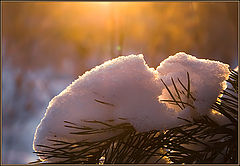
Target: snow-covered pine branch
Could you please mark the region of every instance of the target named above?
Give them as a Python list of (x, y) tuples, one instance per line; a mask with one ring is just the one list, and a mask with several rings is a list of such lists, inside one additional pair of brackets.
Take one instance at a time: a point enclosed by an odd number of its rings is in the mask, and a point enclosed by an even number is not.
[[(183, 120), (179, 119), (178, 117), (189, 119), (207, 115), (212, 115), (211, 106), (216, 100), (222, 90), (226, 89), (226, 81), (229, 76), (229, 66), (220, 62), (210, 60), (200, 59), (184, 53), (180, 53), (171, 56), (160, 63), (156, 70), (147, 65), (142, 55), (134, 55), (124, 56), (108, 61), (101, 65), (96, 67), (82, 75), (57, 96), (52, 99), (42, 120), (36, 130), (33, 147), (36, 152), (42, 152), (39, 158), (48, 162), (58, 162), (63, 160), (63, 158), (52, 157), (46, 158), (44, 151), (49, 151), (49, 147), (53, 146), (53, 141), (61, 143), (66, 142), (73, 146), (77, 142), (96, 142), (113, 138), (117, 135), (124, 133), (128, 128), (131, 132), (144, 133), (155, 131), (159, 131), (173, 128), (183, 124)], [(175, 96), (177, 105), (171, 105), (173, 104), (166, 100), (173, 99)], [(82, 134), (72, 134), (80, 131), (78, 130), (82, 130)], [(162, 139), (167, 137), (160, 134)], [(118, 128), (124, 123), (126, 126)]]

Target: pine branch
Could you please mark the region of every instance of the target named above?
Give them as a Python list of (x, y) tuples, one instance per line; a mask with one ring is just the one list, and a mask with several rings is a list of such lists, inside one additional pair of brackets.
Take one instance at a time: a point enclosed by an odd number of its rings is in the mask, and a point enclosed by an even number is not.
[[(237, 163), (238, 159), (238, 136), (237, 138), (238, 130), (237, 119), (238, 110), (237, 106), (238, 100), (238, 72), (232, 71), (227, 81), (232, 85), (222, 92), (223, 96), (218, 98), (215, 104), (211, 108), (219, 112), (231, 121), (227, 124), (219, 124), (209, 117), (205, 115), (198, 118), (189, 120), (179, 117), (183, 122), (183, 125), (163, 131), (158, 130), (154, 130), (147, 132), (137, 132), (130, 123), (121, 123), (116, 125), (112, 125), (113, 119), (105, 122), (97, 121), (84, 121), (87, 123), (97, 124), (103, 128), (95, 128), (87, 126), (79, 126), (71, 122), (65, 121), (65, 127), (75, 131), (69, 133), (76, 135), (84, 135), (93, 134), (106, 133), (110, 131), (121, 131), (116, 135), (106, 139), (90, 142), (85, 140), (72, 143), (55, 139), (47, 140), (51, 142), (53, 146), (37, 145), (46, 149), (43, 151), (34, 152), (39, 156), (43, 156), (47, 159), (56, 158), (61, 160), (57, 163), (86, 163), (84, 164), (109, 163), (113, 164), (128, 163), (158, 163), (163, 159), (170, 159), (172, 163), (180, 164), (184, 163), (188, 164), (195, 163)], [(169, 87), (162, 81), (172, 99), (170, 100), (162, 100), (162, 102), (166, 102), (177, 105), (181, 110), (188, 106), (194, 108), (192, 104), (182, 100), (186, 97), (192, 103), (196, 100), (191, 93), (190, 77), (187, 72), (187, 87), (178, 79), (177, 79), (183, 90), (180, 90), (176, 85), (173, 78), (171, 78), (176, 96), (174, 96)], [(110, 104), (103, 101), (95, 101), (101, 104)], [(122, 120), (127, 120), (124, 118), (118, 118)]]

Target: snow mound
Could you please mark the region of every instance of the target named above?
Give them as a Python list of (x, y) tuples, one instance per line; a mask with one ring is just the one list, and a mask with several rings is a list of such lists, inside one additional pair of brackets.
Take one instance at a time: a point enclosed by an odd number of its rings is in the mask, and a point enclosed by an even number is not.
[(191, 91), (196, 100), (194, 103), (195, 109), (196, 112), (202, 114), (207, 114), (211, 105), (215, 102), (218, 95), (221, 90), (226, 89), (227, 85), (225, 80), (227, 79), (230, 72), (228, 69), (229, 65), (219, 62), (210, 60), (202, 59), (197, 59), (196, 57), (180, 52), (173, 56), (171, 56), (163, 61), (157, 68), (161, 78), (166, 81), (167, 86), (171, 86), (171, 78), (179, 78), (187, 86), (186, 73), (188, 72), (190, 76)]
[[(136, 55), (122, 56), (106, 62), (101, 65), (94, 68), (82, 75), (57, 96), (51, 100), (44, 116), (36, 130), (33, 147), (35, 151), (44, 150), (36, 145), (40, 144), (47, 145), (52, 145), (48, 139), (54, 139), (70, 141), (80, 141), (86, 139), (92, 141), (105, 138), (116, 134), (116, 132), (94, 135), (81, 136), (77, 135), (69, 134), (72, 130), (68, 128), (64, 127), (64, 121), (72, 122), (82, 126), (90, 125), (99, 129), (99, 125), (89, 124), (84, 120), (96, 120), (106, 122), (110, 120), (114, 124), (126, 122), (130, 123), (136, 130), (141, 132), (156, 129), (160, 130), (176, 126), (182, 122), (177, 117), (183, 117), (198, 116), (198, 114), (206, 114), (210, 113), (210, 107), (215, 101), (220, 91), (226, 87), (226, 80), (229, 74), (228, 65), (220, 62), (210, 60), (198, 59), (195, 57), (181, 52), (164, 60), (156, 69), (149, 68), (144, 59), (143, 55)], [(187, 106), (182, 110), (165, 102), (160, 99), (171, 99), (169, 94), (161, 80), (163, 80), (170, 90), (174, 92), (174, 88), (170, 78), (173, 78), (178, 88), (182, 88), (177, 79), (178, 78), (187, 86), (187, 72), (189, 73), (191, 84), (191, 91), (196, 100), (191, 103), (194, 108)], [(190, 102), (189, 99), (183, 97), (183, 101)]]

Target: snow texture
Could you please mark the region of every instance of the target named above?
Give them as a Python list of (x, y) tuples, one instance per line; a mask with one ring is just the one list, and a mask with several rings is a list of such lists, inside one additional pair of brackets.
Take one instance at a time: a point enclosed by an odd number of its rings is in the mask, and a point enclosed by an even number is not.
[[(167, 128), (170, 128), (182, 123), (177, 117), (187, 118), (193, 116), (197, 116), (200, 114), (211, 114), (210, 106), (215, 102), (220, 91), (226, 88), (226, 80), (230, 72), (228, 69), (229, 65), (216, 61), (201, 59), (195, 57), (181, 52), (164, 60), (156, 69), (150, 68), (146, 63), (142, 55), (136, 55), (122, 56), (99, 65), (82, 75), (58, 95), (51, 100), (44, 116), (36, 130), (33, 147), (35, 151), (44, 150), (37, 146), (38, 144), (51, 145), (47, 139), (55, 139), (71, 141), (80, 141), (86, 139), (91, 141), (101, 139), (112, 136), (117, 133), (113, 133), (83, 136), (68, 134), (74, 130), (64, 127), (64, 121), (69, 121), (77, 124), (80, 126), (94, 125), (84, 122), (84, 120), (96, 120), (106, 122), (109, 120), (115, 120), (110, 123), (117, 124), (124, 122), (128, 122), (132, 124), (136, 130), (140, 132), (149, 131), (155, 129), (163, 130)], [(190, 103), (196, 108), (187, 107), (182, 110), (165, 102), (161, 101), (163, 99), (172, 99), (161, 80), (162, 79), (173, 93), (174, 88), (170, 78), (173, 78), (178, 88), (182, 89), (181, 85), (177, 82), (177, 77), (187, 86), (187, 72), (189, 73), (191, 84), (191, 91), (196, 100), (195, 102), (183, 97), (182, 100)], [(123, 121), (121, 118), (127, 118)], [(101, 127), (96, 125), (96, 128)]]

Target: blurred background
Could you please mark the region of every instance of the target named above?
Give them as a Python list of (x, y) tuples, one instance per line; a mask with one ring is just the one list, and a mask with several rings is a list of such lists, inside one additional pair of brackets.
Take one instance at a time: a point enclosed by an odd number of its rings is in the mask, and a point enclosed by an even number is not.
[(221, 61), (228, 64), (234, 69), (238, 64), (238, 47), (237, 43), (238, 31), (238, 2), (131, 2), (7, 2), (3, 2), (2, 9), (3, 14), (2, 61), (2, 160), (3, 164), (23, 164), (37, 160), (36, 155), (32, 153), (32, 143), (35, 130), (44, 114), (50, 100), (86, 71), (103, 62), (121, 55), (138, 54), (142, 53), (150, 67), (157, 67), (161, 61), (169, 56), (181, 51), (191, 54), (199, 58), (204, 58)]

